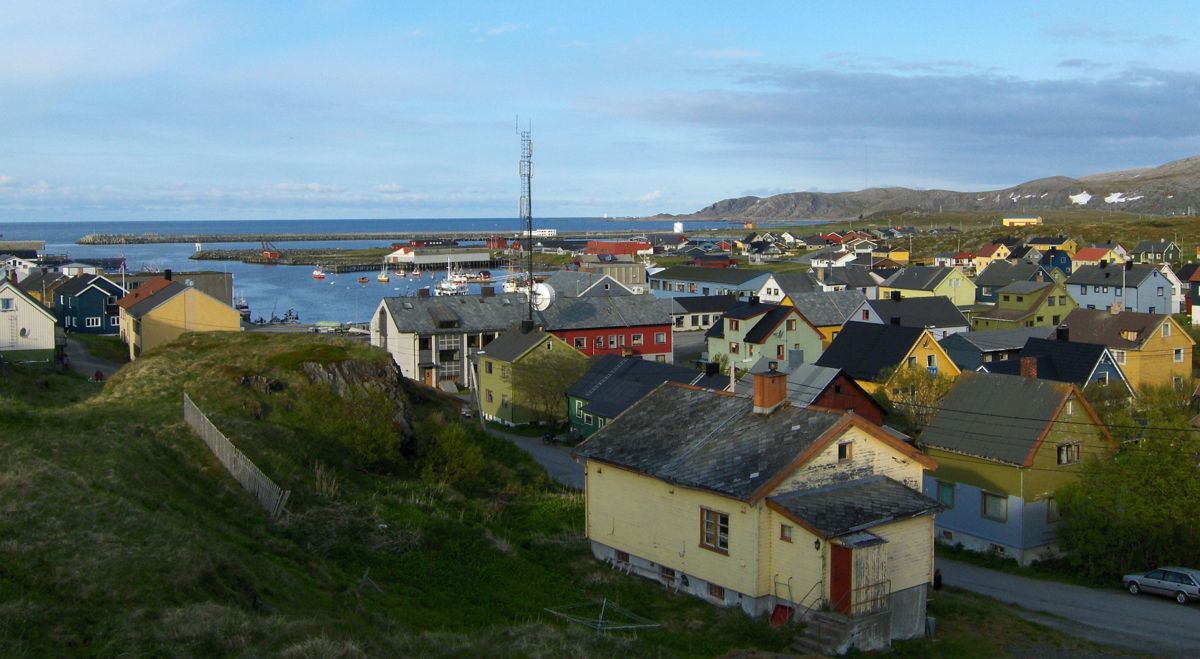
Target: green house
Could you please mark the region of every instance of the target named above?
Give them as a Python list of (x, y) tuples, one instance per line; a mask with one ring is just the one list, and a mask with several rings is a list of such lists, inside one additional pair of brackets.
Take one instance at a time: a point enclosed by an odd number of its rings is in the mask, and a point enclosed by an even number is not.
[(750, 301), (731, 308), (705, 333), (710, 363), (723, 356), (739, 368), (746, 369), (762, 357), (785, 361), (797, 350), (801, 353), (799, 362), (813, 362), (821, 355), (823, 335), (803, 314), (804, 309), (783, 305), (763, 303), (752, 297)]
[(566, 390), (584, 373), (588, 358), (562, 340), (538, 327), (516, 327), (503, 332), (478, 353), (478, 375), (480, 412), (485, 419), (508, 425), (557, 422), (567, 418)]
[(972, 329), (977, 331), (1040, 327), (1056, 327), (1078, 305), (1068, 293), (1064, 284), (1053, 280), (1041, 281), (1015, 281), (997, 291), (995, 307), (972, 313)]

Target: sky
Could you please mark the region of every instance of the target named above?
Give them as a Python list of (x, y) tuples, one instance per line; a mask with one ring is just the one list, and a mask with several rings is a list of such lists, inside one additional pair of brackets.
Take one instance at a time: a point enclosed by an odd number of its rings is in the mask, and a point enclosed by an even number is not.
[(1200, 153), (1200, 14), (1190, 2), (665, 2), (245, 2), (5, 0), (0, 17), (0, 222), (74, 220), (516, 217), (519, 193), (517, 124), (532, 130), (534, 146), (533, 210), (535, 217), (690, 213), (723, 198), (795, 191), (841, 191), (883, 186), (987, 191), (1046, 176), (1086, 174), (1160, 164)]

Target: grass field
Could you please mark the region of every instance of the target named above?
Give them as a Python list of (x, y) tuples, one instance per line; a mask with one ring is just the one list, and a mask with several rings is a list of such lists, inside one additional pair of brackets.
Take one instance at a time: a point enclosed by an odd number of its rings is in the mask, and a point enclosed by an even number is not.
[[(0, 656), (126, 655), (141, 656), (279, 655), (284, 656), (718, 656), (743, 650), (785, 652), (794, 633), (612, 571), (592, 558), (583, 534), (583, 497), (554, 486), (539, 467), (513, 445), (459, 424), (451, 404), (415, 388), (407, 390), (416, 434), (392, 462), (367, 461), (355, 446), (390, 426), (392, 409), (379, 404), (378, 392), (360, 396), (313, 383), (303, 370), (304, 363), (380, 365), (385, 352), (323, 335), (211, 334), (185, 336), (125, 367), (100, 389), (74, 374), (8, 369), (0, 378), (0, 615)], [(287, 518), (274, 525), (182, 422), (180, 400), (184, 390), (266, 474), (292, 492)], [(946, 656), (944, 649), (1010, 648), (1031, 634), (1029, 626), (990, 626), (987, 646), (980, 646), (972, 625), (980, 611), (1003, 606), (972, 600), (958, 607), (935, 603), (943, 634), (938, 642), (916, 641), (900, 647), (907, 656)], [(664, 626), (633, 635), (600, 636), (550, 619), (542, 609), (594, 599), (607, 598)], [(1070, 643), (1058, 633), (1037, 630), (1042, 643)]]
[(69, 336), (83, 344), (91, 355), (98, 358), (119, 364), (130, 362), (128, 345), (122, 341), (119, 336), (107, 336), (86, 334), (77, 332)]

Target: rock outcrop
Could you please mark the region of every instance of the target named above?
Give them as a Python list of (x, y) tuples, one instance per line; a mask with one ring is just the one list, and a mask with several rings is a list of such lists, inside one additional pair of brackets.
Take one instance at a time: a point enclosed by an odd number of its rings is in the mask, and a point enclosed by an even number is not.
[(314, 384), (328, 385), (340, 397), (348, 399), (354, 397), (356, 391), (369, 391), (383, 393), (392, 404), (395, 411), (393, 419), (401, 435), (402, 443), (406, 443), (414, 437), (412, 411), (405, 380), (398, 367), (390, 359), (386, 361), (370, 361), (350, 359), (328, 363), (306, 362), (301, 364), (302, 370)]

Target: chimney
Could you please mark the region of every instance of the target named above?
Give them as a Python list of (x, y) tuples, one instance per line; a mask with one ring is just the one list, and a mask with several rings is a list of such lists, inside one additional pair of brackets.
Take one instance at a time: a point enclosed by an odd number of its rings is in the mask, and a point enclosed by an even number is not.
[(1118, 301), (1114, 301), (1109, 308), (1110, 315), (1114, 316), (1119, 314), (1122, 310), (1122, 303)]
[(1069, 328), (1066, 324), (1062, 324), (1057, 327), (1055, 333), (1055, 339), (1058, 341), (1069, 341)]
[(897, 290), (890, 291), (890, 300), (899, 302), (902, 298), (902, 294), (901, 291)]
[(759, 296), (755, 295), (749, 295), (748, 300), (749, 304), (754, 305), (759, 304), (760, 300)]
[(171, 269), (166, 269), (163, 271), (163, 275), (166, 280), (171, 281), (173, 280), (173, 273)]
[(1020, 376), (1024, 378), (1037, 379), (1037, 357), (1026, 356), (1020, 358)]
[(1108, 264), (1108, 260), (1106, 259), (1102, 259), (1099, 263), (1099, 268), (1103, 270), (1107, 268)]
[(787, 388), (787, 377), (786, 373), (778, 371), (778, 362), (770, 360), (767, 372), (754, 374), (753, 413), (761, 415), (768, 415), (776, 409), (786, 400)]
[(1132, 270), (1134, 264), (1132, 260), (1125, 262), (1125, 268), (1128, 272), (1128, 270)]
[(520, 326), (520, 332), (523, 334), (528, 334), (532, 332), (534, 328), (534, 324), (532, 320), (525, 319), (521, 321)]

